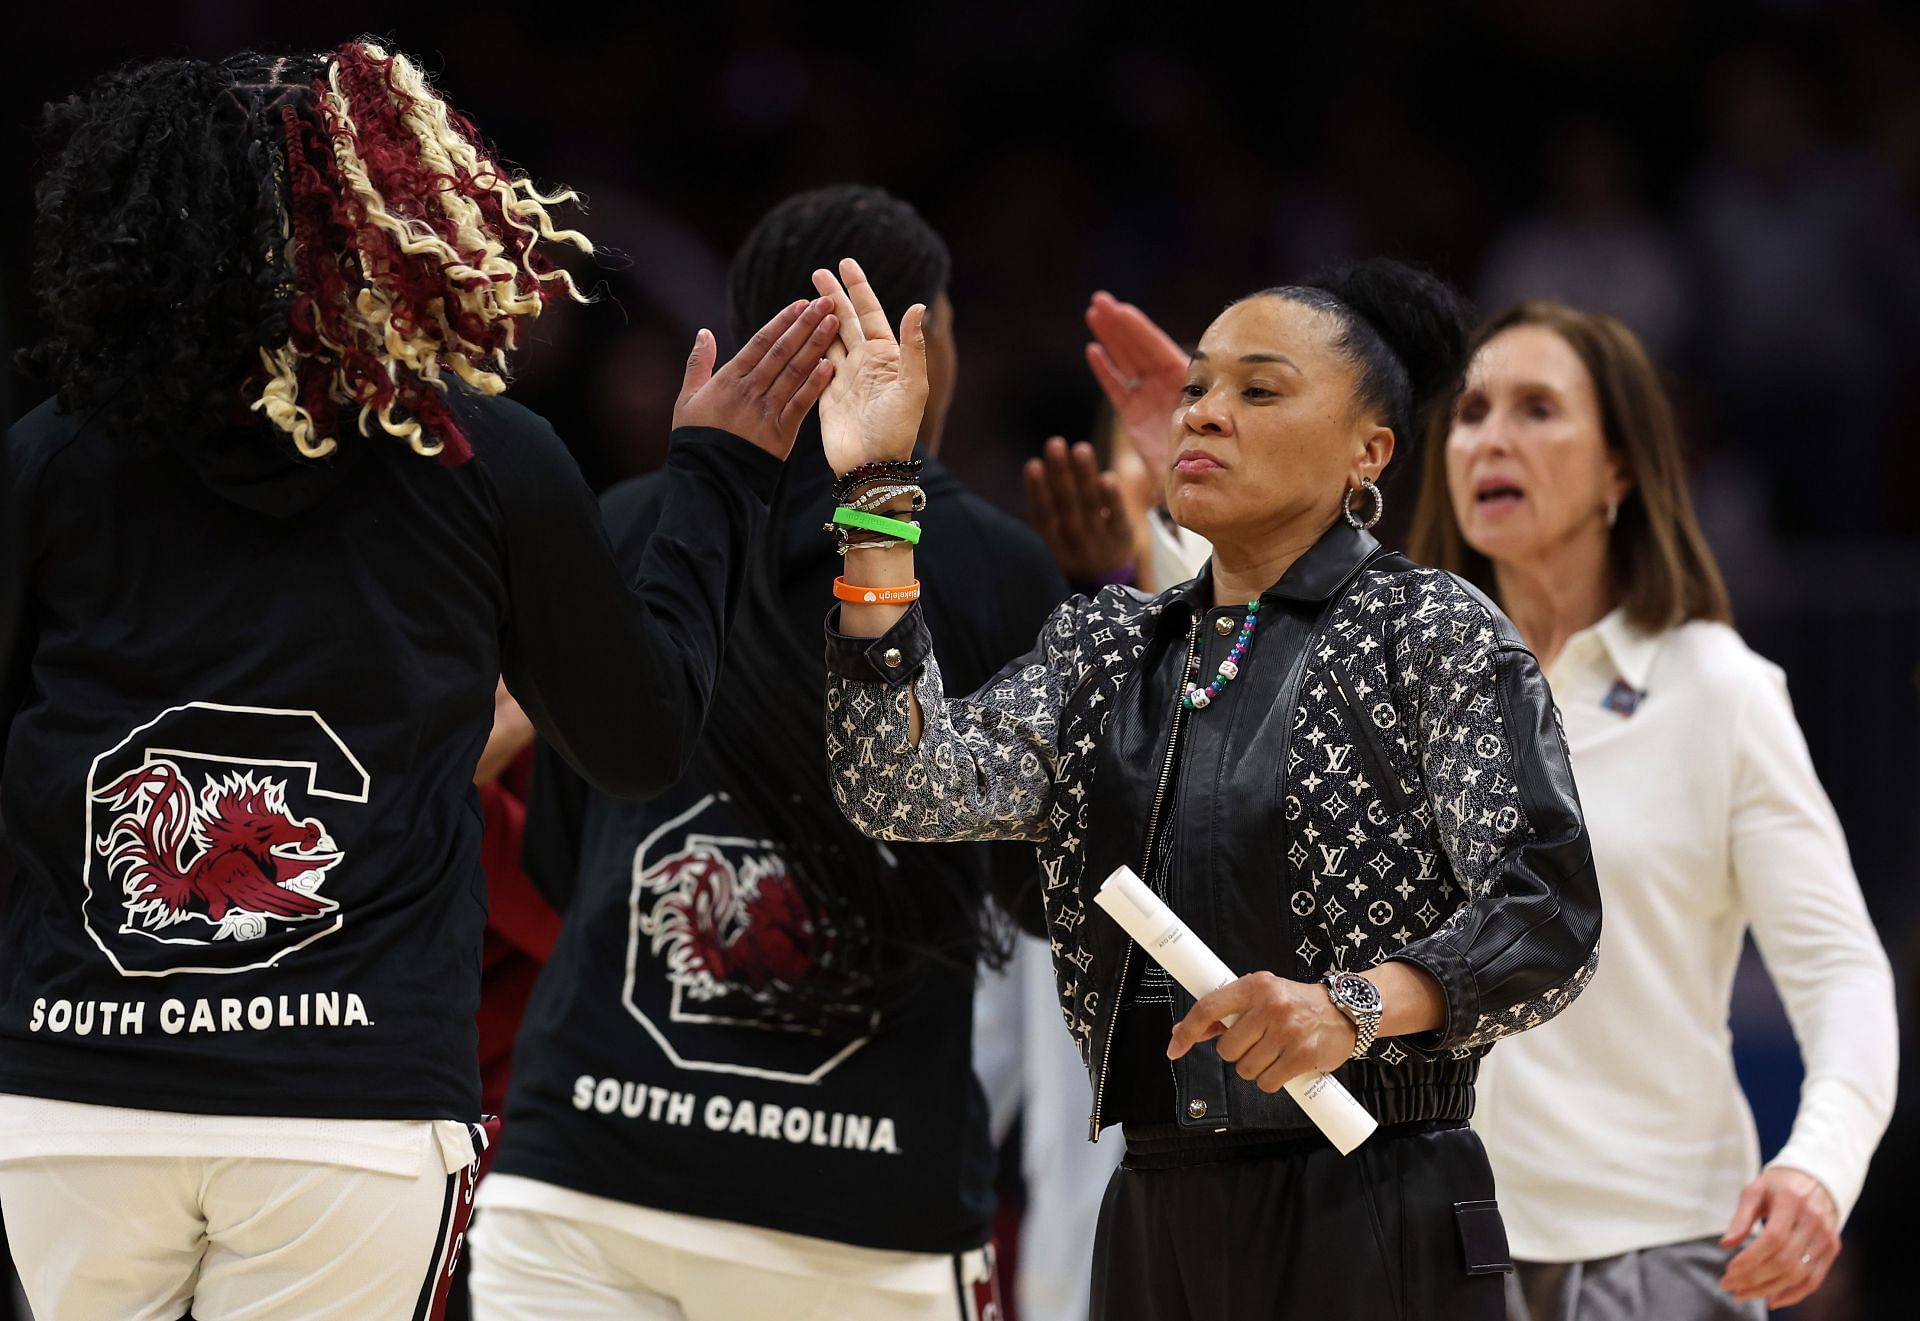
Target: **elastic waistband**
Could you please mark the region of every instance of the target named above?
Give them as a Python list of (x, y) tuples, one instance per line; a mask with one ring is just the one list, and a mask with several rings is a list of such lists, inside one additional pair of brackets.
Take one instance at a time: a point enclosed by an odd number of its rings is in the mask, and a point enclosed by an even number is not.
[(1475, 1098), (1474, 1080), (1477, 1073), (1477, 1060), (1462, 1066), (1452, 1064), (1444, 1071), (1427, 1070), (1429, 1076), (1413, 1082), (1386, 1078), (1377, 1070), (1351, 1070), (1348, 1086), (1356, 1098), (1385, 1127), (1428, 1121), (1466, 1122), (1473, 1113)]
[[(1135, 1170), (1155, 1170), (1224, 1162), (1282, 1159), (1335, 1150), (1315, 1127), (1302, 1130), (1186, 1131), (1173, 1124), (1128, 1125), (1122, 1129), (1126, 1144), (1123, 1166)], [(1463, 1120), (1425, 1120), (1382, 1126), (1368, 1140), (1369, 1144), (1467, 1127)]]

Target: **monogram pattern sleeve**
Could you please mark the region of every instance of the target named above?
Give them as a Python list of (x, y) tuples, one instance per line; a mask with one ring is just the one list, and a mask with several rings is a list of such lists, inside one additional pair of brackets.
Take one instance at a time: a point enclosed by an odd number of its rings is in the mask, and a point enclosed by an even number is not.
[(1422, 573), (1395, 646), (1399, 705), (1414, 717), (1403, 736), (1423, 779), (1425, 803), (1459, 892), (1459, 905), (1429, 932), (1390, 956), (1417, 965), (1437, 979), (1446, 999), (1446, 1021), (1439, 1030), (1397, 1042), (1417, 1055), (1461, 1055), (1552, 1019), (1583, 990), (1597, 963), (1600, 905), (1590, 848), (1574, 787), (1566, 746), (1549, 690), (1531, 653), (1481, 600), (1448, 574)]
[[(917, 606), (878, 641), (848, 639), (830, 631), (827, 701), (827, 747), (835, 797), (852, 824), (872, 838), (914, 842), (1005, 840), (1044, 841), (1049, 828), (1060, 712), (1080, 673), (1078, 627), (1087, 600), (1076, 597), (1053, 611), (1031, 652), (1008, 665), (971, 697), (948, 698)], [(918, 697), (923, 728), (917, 746), (909, 737), (912, 698)], [(917, 674), (901, 663), (908, 654), (920, 661)], [(885, 668), (874, 670), (865, 657), (878, 653)], [(905, 671), (896, 682), (886, 668)]]

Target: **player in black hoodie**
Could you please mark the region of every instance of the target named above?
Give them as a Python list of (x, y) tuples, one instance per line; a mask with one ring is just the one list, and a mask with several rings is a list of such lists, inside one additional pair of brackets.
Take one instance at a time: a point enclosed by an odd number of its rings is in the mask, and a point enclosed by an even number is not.
[(569, 454), (543, 420), (500, 397), (508, 352), (549, 298), (577, 295), (542, 249), (587, 240), (551, 221), (559, 201), (506, 171), (404, 57), (356, 42), (315, 57), (164, 61), (120, 71), (48, 113), (54, 161), (38, 193), (36, 287), (48, 331), (35, 356), (59, 393), (8, 433), (0, 465), (0, 790), (19, 868), (0, 916), (0, 1206), (39, 1321), (109, 1318), (387, 1318), (433, 1314), (463, 1220), (479, 1103), (473, 1026), (485, 895), (472, 777), (501, 675), (555, 750), (605, 792), (640, 797), (670, 785), (696, 747), (751, 539), (803, 417), (832, 374), (820, 356), (835, 323), (820, 301), (790, 303), (724, 368), (701, 331), (675, 412), (665, 510), (646, 553), (622, 571)]
[[(855, 832), (836, 809), (820, 754), (821, 724), (807, 697), (824, 679), (818, 595), (842, 564), (822, 526), (834, 509), (833, 476), (815, 442), (803, 445), (783, 475), (769, 534), (755, 550), (745, 595), (754, 644), (729, 654), (711, 721), (687, 775), (668, 795), (637, 805), (592, 792), (547, 752), (537, 764), (527, 824), (529, 874), (566, 912), (566, 926), (521, 1027), (499, 1161), (481, 1189), (472, 1292), (480, 1321), (639, 1316), (715, 1321), (777, 1316), (949, 1321), (996, 1314), (986, 1256), (995, 1158), (971, 1051), (976, 964), (1000, 952), (983, 903), (990, 883), (1005, 897), (1039, 883), (1031, 852), (1015, 846), (878, 847)], [(836, 186), (790, 196), (756, 224), (729, 271), (737, 327), (808, 286), (814, 268), (853, 255), (906, 306), (927, 304), (932, 386), (913, 485), (929, 504), (921, 571), (937, 589), (928, 605), (948, 624), (941, 659), (980, 684), (1017, 650), (1066, 591), (1046, 549), (1030, 531), (967, 490), (935, 457), (957, 368), (947, 245), (909, 204), (874, 187)], [(614, 487), (602, 503), (617, 552), (634, 563), (671, 512), (670, 491), (657, 475)]]

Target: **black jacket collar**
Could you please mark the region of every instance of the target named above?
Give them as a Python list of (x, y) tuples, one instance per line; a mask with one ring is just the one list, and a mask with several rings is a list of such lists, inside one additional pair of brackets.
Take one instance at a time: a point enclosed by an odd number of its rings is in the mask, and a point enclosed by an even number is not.
[[(1367, 558), (1378, 550), (1380, 543), (1368, 532), (1356, 528), (1340, 518), (1260, 597), (1264, 601), (1326, 602)], [(1167, 592), (1168, 614), (1180, 613), (1183, 620), (1189, 613), (1204, 612), (1214, 605), (1211, 558), (1196, 578)]]

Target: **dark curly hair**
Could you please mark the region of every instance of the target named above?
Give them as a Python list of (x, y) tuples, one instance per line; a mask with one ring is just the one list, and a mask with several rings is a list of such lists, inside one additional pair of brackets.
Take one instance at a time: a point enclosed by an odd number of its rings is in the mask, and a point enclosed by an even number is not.
[(330, 454), (347, 424), (368, 435), (372, 423), (423, 453), (458, 463), (470, 453), (444, 402), (446, 370), (486, 394), (500, 391), (519, 325), (558, 293), (579, 297), (569, 277), (546, 261), (540, 245), (557, 240), (592, 250), (582, 234), (554, 229), (545, 208), (575, 195), (544, 195), (495, 163), (471, 124), (445, 105), (410, 60), (359, 40), (325, 54), (274, 58), (249, 52), (218, 63), (175, 58), (125, 67), (44, 113), (50, 164), (36, 191), (34, 287), (48, 333), (23, 359), (53, 384), (63, 410), (92, 412), (132, 444), (150, 448), (169, 442), (228, 443), (248, 409), (262, 413), (309, 459)]

